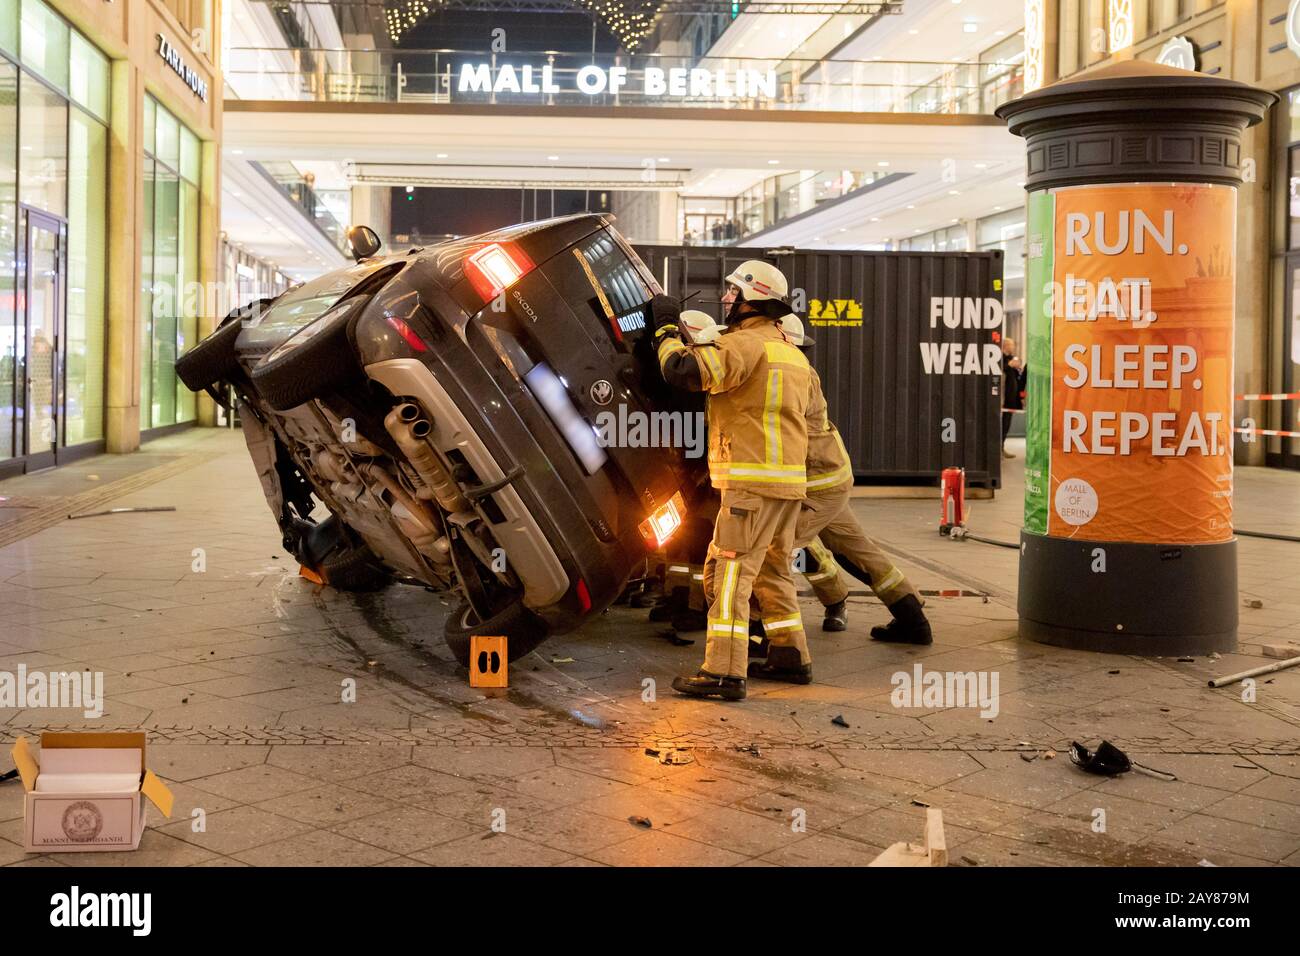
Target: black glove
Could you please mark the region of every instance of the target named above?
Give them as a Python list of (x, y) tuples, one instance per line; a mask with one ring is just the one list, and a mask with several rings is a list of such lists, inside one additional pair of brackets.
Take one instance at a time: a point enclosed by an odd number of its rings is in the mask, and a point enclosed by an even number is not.
[(651, 310), (653, 322), (656, 328), (669, 323), (676, 325), (680, 318), (681, 312), (681, 306), (672, 298), (661, 293), (654, 296), (651, 302)]

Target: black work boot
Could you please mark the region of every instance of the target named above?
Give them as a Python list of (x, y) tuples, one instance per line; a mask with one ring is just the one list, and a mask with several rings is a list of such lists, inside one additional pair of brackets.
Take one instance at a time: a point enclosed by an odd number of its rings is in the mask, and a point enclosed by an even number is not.
[(887, 607), (893, 618), (887, 625), (873, 627), (870, 634), (874, 640), (922, 645), (930, 645), (933, 641), (931, 628), (917, 597), (913, 595), (908, 595)]
[(797, 684), (809, 684), (812, 680), (812, 671), (811, 664), (803, 664), (798, 647), (776, 646), (771, 648), (765, 661), (753, 661), (748, 664), (748, 674), (750, 678), (771, 680)]
[(768, 656), (770, 645), (762, 621), (758, 619), (750, 619), (749, 624), (748, 657), (761, 659)]
[(844, 632), (847, 627), (847, 614), (846, 601), (841, 601), (825, 607), (822, 630), (826, 632)]
[(672, 688), (682, 694), (695, 697), (708, 698), (718, 697), (728, 701), (743, 700), (746, 696), (746, 682), (744, 678), (726, 677), (715, 675), (701, 669), (695, 676), (673, 678)]

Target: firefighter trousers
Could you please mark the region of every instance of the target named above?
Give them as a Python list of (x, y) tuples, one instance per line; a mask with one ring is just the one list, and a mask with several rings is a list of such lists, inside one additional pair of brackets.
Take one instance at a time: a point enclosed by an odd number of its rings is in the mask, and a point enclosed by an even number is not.
[(921, 598), (910, 582), (875, 542), (866, 535), (850, 506), (851, 485), (809, 496), (803, 503), (795, 533), (795, 546), (806, 548), (818, 564), (817, 571), (809, 570), (805, 575), (823, 605), (828, 606), (846, 599), (849, 591), (839, 564), (868, 586), (887, 607), (909, 595)]
[(709, 602), (704, 670), (712, 674), (743, 678), (747, 675), (750, 596), (756, 595), (761, 606), (764, 626), (772, 645), (798, 648), (802, 663), (812, 663), (802, 623), (790, 559), (801, 504), (801, 500), (768, 498), (746, 491), (725, 488), (704, 572), (704, 592)]

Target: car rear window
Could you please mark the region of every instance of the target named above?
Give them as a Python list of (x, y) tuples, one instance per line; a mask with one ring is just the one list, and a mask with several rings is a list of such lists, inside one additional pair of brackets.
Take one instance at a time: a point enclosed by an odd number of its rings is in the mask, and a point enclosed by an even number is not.
[(581, 264), (596, 295), (591, 305), (598, 318), (610, 324), (616, 338), (637, 337), (646, 327), (649, 317), (648, 304), (655, 293), (633, 260), (611, 234), (601, 230), (574, 246), (572, 252)]

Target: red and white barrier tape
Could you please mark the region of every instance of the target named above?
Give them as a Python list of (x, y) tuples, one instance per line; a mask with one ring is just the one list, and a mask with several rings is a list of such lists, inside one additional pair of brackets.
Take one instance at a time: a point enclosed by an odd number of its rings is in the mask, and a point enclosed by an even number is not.
[(1235, 396), (1236, 400), (1253, 401), (1261, 400), (1266, 401), (1300, 400), (1300, 392), (1293, 392), (1291, 393), (1253, 394), (1240, 394)]
[(1233, 430), (1238, 433), (1249, 433), (1273, 437), (1283, 437), (1300, 438), (1300, 431), (1292, 431), (1252, 428), (1237, 427)]

